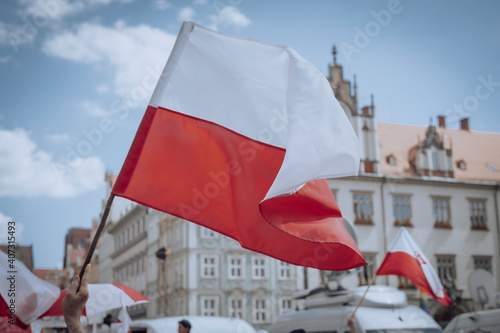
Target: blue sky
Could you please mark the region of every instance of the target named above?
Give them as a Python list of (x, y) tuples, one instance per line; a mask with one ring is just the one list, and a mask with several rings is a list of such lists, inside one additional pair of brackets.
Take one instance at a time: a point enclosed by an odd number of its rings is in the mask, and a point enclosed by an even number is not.
[(192, 0), (188, 1), (160, 0), (18, 0), (0, 2), (0, 242), (5, 243), (8, 219), (17, 221), (17, 243), (25, 245), (33, 244), (35, 264), (37, 268), (54, 268), (62, 265), (65, 232), (72, 227), (90, 227), (92, 219), (98, 216), (105, 193), (104, 173), (107, 169), (118, 174), (146, 107), (157, 77), (167, 59), (183, 20), (190, 20), (231, 35), (253, 38), (263, 42), (290, 46), (326, 74), (333, 44), (338, 48), (337, 62), (343, 65), (345, 78), (357, 77), (360, 106), (366, 105), (374, 93), (377, 120), (426, 126), (440, 114), (448, 115), (448, 127), (458, 128), (458, 119), (469, 116), (472, 130), (500, 132), (500, 22), (500, 3), (493, 1), (310, 1)]

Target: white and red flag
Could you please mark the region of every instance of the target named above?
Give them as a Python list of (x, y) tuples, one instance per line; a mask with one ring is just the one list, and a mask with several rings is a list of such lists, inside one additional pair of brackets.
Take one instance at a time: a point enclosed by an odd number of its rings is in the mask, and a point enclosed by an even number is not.
[(329, 270), (345, 270), (366, 264), (358, 248), (344, 226), (342, 216), (325, 178), (356, 175), (359, 167), (359, 143), (352, 127), (324, 75), (289, 47), (262, 44), (253, 40), (230, 37), (189, 22), (185, 22), (150, 102), (124, 164), (111, 193), (199, 224), (237, 240), (245, 248), (294, 264)]
[(387, 254), (376, 273), (376, 275), (395, 275), (402, 276), (408, 279), (423, 292), (431, 296), (445, 306), (451, 305), (451, 301), (445, 291), (436, 272), (425, 255), (405, 228), (401, 228)]
[(1, 251), (0, 252), (0, 316), (9, 318), (9, 323), (25, 328), (42, 314), (50, 308), (57, 299), (60, 293), (59, 288), (54, 285), (39, 278), (35, 275), (20, 261), (9, 250), (9, 255)]

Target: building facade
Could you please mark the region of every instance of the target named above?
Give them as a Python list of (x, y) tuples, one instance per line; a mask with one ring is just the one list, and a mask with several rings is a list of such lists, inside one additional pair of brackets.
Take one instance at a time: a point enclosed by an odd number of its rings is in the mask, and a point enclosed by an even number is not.
[[(470, 292), (467, 285), (470, 274), (479, 267), (489, 271), (500, 287), (499, 211), (500, 155), (500, 134), (473, 132), (466, 118), (458, 129), (447, 128), (445, 116), (438, 116), (438, 125), (418, 126), (377, 122), (374, 100), (367, 106), (358, 106), (357, 84), (343, 78), (343, 67), (336, 63), (334, 51), (334, 63), (329, 65), (329, 81), (336, 97), (354, 128), (361, 145), (360, 176), (327, 180), (345, 218), (353, 222), (359, 247), (369, 265), (345, 275), (340, 282), (344, 288), (367, 284), (373, 276), (400, 228), (406, 227), (432, 263), (444, 285), (454, 292), (456, 313), (470, 310)], [(294, 266), (244, 249), (235, 241), (203, 227), (116, 197), (107, 231), (102, 235), (99, 257), (99, 278), (101, 282), (118, 282), (127, 284), (150, 298), (151, 304), (131, 310), (132, 318), (149, 318), (171, 315), (218, 315), (245, 319), (257, 328), (267, 328), (280, 313), (295, 309), (298, 305), (291, 297), (296, 291), (323, 286), (328, 276), (316, 270)], [(411, 303), (417, 303), (419, 294), (409, 280), (395, 276), (377, 277), (376, 283), (394, 286), (405, 290)], [(444, 308), (435, 301), (431, 306), (432, 313), (443, 322), (447, 320)], [(115, 178), (108, 174), (107, 178), (110, 188)]]
[(91, 239), (91, 229), (81, 228), (72, 228), (68, 230), (65, 239), (65, 248), (64, 253), (63, 268), (67, 270), (70, 277), (71, 277), (75, 274), (79, 274), (85, 260), (87, 252), (90, 247)]
[(268, 328), (277, 315), (294, 309), (292, 295), (303, 287), (301, 283), (303, 269), (254, 252), (243, 249), (238, 242), (208, 229), (175, 217), (170, 217), (162, 222), (159, 244), (167, 249), (166, 266), (159, 271), (164, 275), (160, 280), (161, 301), (167, 310), (163, 312), (169, 315), (204, 315), (232, 317), (244, 319), (257, 328)]
[[(468, 288), (468, 280), (471, 273), (478, 268), (487, 269), (500, 287), (499, 213), (500, 153), (500, 134), (471, 131), (468, 119), (462, 119), (458, 129), (446, 128), (446, 116), (438, 116), (438, 125), (418, 126), (388, 123), (376, 121), (373, 99), (370, 105), (357, 109), (357, 87), (343, 78), (342, 67), (335, 62), (329, 66), (332, 89), (352, 124), (361, 144), (361, 162), (359, 176), (339, 179), (330, 179), (329, 183), (344, 216), (354, 222), (359, 246), (368, 264), (359, 274), (345, 278), (343, 282), (348, 287), (367, 284), (381, 262), (400, 228), (405, 226), (431, 262), (444, 285), (450, 287), (462, 301), (456, 308), (457, 312), (471, 310), (470, 292)], [(376, 283), (395, 286), (406, 290), (410, 301), (417, 302), (419, 293), (408, 280), (394, 276), (377, 278)], [(445, 316), (445, 310), (438, 304), (433, 302), (431, 310), (438, 319)]]

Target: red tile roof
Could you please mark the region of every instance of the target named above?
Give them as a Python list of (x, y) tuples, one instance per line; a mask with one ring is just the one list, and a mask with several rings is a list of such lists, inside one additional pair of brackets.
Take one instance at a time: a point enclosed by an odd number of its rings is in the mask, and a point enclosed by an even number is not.
[[(500, 134), (483, 132), (444, 128), (436, 128), (446, 149), (452, 147), (452, 154), (454, 165), (454, 174), (456, 179), (466, 180), (500, 182)], [(421, 126), (379, 122), (377, 124), (381, 158), (381, 170), (384, 175), (411, 177), (418, 177), (416, 171), (409, 163), (412, 148), (424, 139), (428, 127)], [(390, 165), (386, 159), (393, 154), (396, 160), (396, 165)], [(462, 159), (466, 165), (466, 170), (459, 169), (456, 163)], [(495, 172), (489, 168), (488, 163), (499, 169)]]

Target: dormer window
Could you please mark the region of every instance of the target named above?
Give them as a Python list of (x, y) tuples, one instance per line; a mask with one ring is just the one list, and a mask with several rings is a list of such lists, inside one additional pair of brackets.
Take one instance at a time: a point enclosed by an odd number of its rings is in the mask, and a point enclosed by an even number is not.
[(498, 172), (498, 168), (494, 165), (490, 163), (487, 164), (487, 165), (490, 170), (494, 172)]
[(388, 164), (392, 165), (396, 165), (396, 160), (395, 156), (391, 154), (392, 155), (387, 156), (386, 161)]
[(455, 165), (451, 148), (444, 147), (443, 141), (433, 125), (429, 125), (427, 130), (425, 139), (419, 142), (416, 148), (415, 166), (419, 175), (424, 176), (436, 177), (453, 178), (454, 174)]
[(464, 160), (460, 160), (456, 162), (457, 168), (461, 169), (462, 170), (466, 170), (466, 162), (465, 164)]
[(439, 170), (438, 157), (436, 149), (433, 147), (431, 147), (435, 149), (432, 149), (431, 152), (431, 158), (432, 166), (433, 170)]

